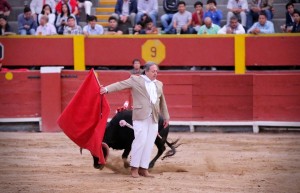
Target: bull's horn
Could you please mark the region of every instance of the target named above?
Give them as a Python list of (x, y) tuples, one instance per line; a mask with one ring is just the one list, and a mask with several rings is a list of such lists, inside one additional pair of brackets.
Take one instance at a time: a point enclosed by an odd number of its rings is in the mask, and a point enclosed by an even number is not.
[(102, 142), (102, 148), (104, 151), (103, 152), (105, 160), (106, 161), (108, 157), (109, 153), (109, 147), (106, 143)]

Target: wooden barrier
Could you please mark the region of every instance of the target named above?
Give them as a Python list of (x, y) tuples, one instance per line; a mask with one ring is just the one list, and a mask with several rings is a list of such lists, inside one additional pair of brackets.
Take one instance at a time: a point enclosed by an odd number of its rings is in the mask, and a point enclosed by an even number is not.
[(172, 35), (156, 35), (134, 36), (127, 35), (121, 36), (115, 36), (107, 35), (84, 38), (84, 36), (53, 36), (49, 37), (23, 36), (0, 37), (0, 43), (3, 45), (4, 51), (3, 67), (21, 66), (55, 66), (59, 65), (68, 66), (74, 66), (74, 70), (84, 70), (86, 66), (130, 66), (133, 59), (137, 58), (143, 61), (155, 61), (161, 66), (227, 66), (236, 67), (236, 73), (245, 74), (245, 66), (300, 66), (297, 56), (300, 46), (300, 35), (287, 34), (281, 35), (262, 35), (258, 36), (248, 35), (208, 35), (204, 36), (194, 35), (184, 35), (180, 36)]

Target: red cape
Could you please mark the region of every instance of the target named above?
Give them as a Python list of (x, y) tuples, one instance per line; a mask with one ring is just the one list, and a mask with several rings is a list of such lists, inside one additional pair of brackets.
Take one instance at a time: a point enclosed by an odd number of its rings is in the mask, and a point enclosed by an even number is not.
[(100, 95), (100, 85), (97, 78), (94, 73), (94, 70), (91, 70), (77, 92), (71, 100), (67, 107), (63, 111), (58, 120), (58, 124), (67, 136), (80, 147), (89, 150), (91, 154), (99, 158), (99, 164), (105, 164), (105, 160), (102, 149), (102, 143), (110, 110), (109, 105), (104, 95)]

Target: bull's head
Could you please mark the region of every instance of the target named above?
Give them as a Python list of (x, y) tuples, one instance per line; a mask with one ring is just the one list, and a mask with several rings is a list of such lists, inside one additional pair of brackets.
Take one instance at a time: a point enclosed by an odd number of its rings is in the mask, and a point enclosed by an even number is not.
[[(99, 158), (94, 156), (93, 157), (94, 163), (94, 167), (95, 169), (99, 169), (102, 170), (104, 168), (105, 164), (100, 164), (99, 162)], [(109, 148), (107, 144), (103, 142), (102, 143), (102, 148), (105, 160), (106, 162), (109, 154)]]

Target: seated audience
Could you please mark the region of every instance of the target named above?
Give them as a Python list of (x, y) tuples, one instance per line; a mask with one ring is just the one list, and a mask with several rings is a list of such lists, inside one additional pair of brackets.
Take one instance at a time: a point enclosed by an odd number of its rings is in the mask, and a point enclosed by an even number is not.
[(294, 33), (300, 33), (300, 12), (297, 10), (295, 10), (293, 14), (294, 24), (293, 22), (293, 27), (291, 32)]
[(110, 18), (109, 16), (108, 22), (109, 24), (107, 32), (104, 34), (115, 35), (121, 35), (124, 33), (119, 29), (117, 19), (115, 17), (111, 16)]
[(69, 6), (68, 6), (65, 4), (64, 3), (61, 7), (61, 13), (57, 15), (56, 23), (57, 33), (59, 34), (63, 34), (64, 30), (65, 25), (66, 27), (68, 17), (72, 16), (72, 17), (76, 19), (74, 15), (72, 14), (71, 14)]
[(12, 11), (12, 9), (10, 5), (7, 1), (8, 0), (0, 0), (0, 15), (2, 15), (2, 14), (7, 17), (9, 16), (11, 11)]
[(267, 17), (267, 20), (272, 20), (273, 15), (272, 10), (273, 12), (273, 0), (249, 0), (249, 10), (247, 16), (247, 28), (249, 29), (253, 24), (254, 23), (258, 21), (259, 13), (263, 11), (264, 11)]
[(32, 0), (30, 4), (30, 8), (32, 12), (34, 18), (38, 21), (39, 21), (38, 19), (38, 15), (41, 14), (42, 10), (43, 10), (43, 6), (46, 4), (50, 6), (52, 11), (54, 12), (56, 4), (55, 0)]
[(292, 29), (294, 21), (293, 17), (294, 9), (295, 11), (294, 6), (294, 4), (292, 2), (288, 2), (285, 7), (286, 7), (286, 19), (285, 24), (281, 26), (281, 29), (285, 32), (290, 32)]
[(133, 30), (134, 30), (134, 33), (135, 35), (140, 34), (145, 34), (146, 22), (150, 19), (152, 19), (148, 16), (150, 15), (144, 14), (141, 18), (141, 19), (135, 26)]
[(137, 5), (138, 12), (136, 18), (136, 23), (141, 20), (141, 17), (145, 14), (149, 15), (149, 16), (152, 20), (155, 26), (156, 26), (156, 22), (158, 14), (158, 1), (156, 0), (138, 0)]
[(180, 33), (183, 34), (191, 34), (193, 33), (193, 29), (191, 25), (192, 21), (192, 16), (191, 12), (187, 11), (186, 8), (186, 3), (183, 1), (179, 1), (178, 4), (178, 12), (175, 14), (174, 14), (172, 22), (173, 23), (173, 27), (171, 31), (173, 34), (177, 33), (177, 30), (180, 30)]
[(269, 34), (274, 33), (274, 26), (272, 22), (267, 20), (267, 16), (265, 12), (261, 11), (263, 12), (260, 12), (258, 22), (254, 23), (252, 27), (248, 30), (248, 33), (257, 35), (258, 34)]
[(75, 0), (60, 0), (57, 4), (55, 9), (57, 14), (61, 14), (62, 7), (64, 4), (68, 5), (69, 9), (70, 9), (70, 13), (74, 15), (78, 24), (79, 20), (79, 9), (78, 11), (77, 1)]
[(136, 0), (117, 0), (117, 2), (115, 6), (115, 13), (112, 14), (113, 17), (117, 18), (118, 22), (121, 23), (125, 23), (130, 22), (130, 27), (133, 27), (135, 24), (135, 19), (137, 11), (137, 4)]
[(195, 33), (197, 33), (202, 25), (203, 25), (203, 14), (204, 16), (203, 9), (203, 5), (201, 1), (196, 1), (196, 3), (194, 5), (195, 10), (193, 14), (192, 15), (192, 26), (194, 30)]
[(11, 28), (7, 21), (7, 17), (2, 14), (1, 16), (0, 14), (0, 35), (4, 35), (11, 34), (12, 32)]
[(92, 15), (87, 17), (88, 25), (84, 26), (83, 31), (84, 35), (88, 36), (91, 35), (102, 35), (104, 33), (104, 29), (103, 29), (102, 25), (96, 24), (97, 20), (96, 16), (95, 16)]
[(238, 18), (237, 17), (233, 15), (230, 19), (230, 21), (228, 25), (224, 25), (218, 32), (218, 34), (245, 34), (245, 30), (243, 26), (238, 22)]
[(217, 34), (220, 29), (221, 28), (217, 25), (212, 23), (212, 19), (210, 17), (206, 17), (204, 20), (204, 25), (202, 25), (199, 29), (198, 34)]
[(36, 30), (37, 24), (32, 15), (32, 13), (29, 7), (27, 5), (24, 9), (23, 13), (19, 14), (18, 17), (18, 33), (21, 35), (34, 35)]
[(163, 29), (162, 33), (169, 33), (173, 26), (172, 21), (172, 19), (174, 15), (178, 10), (178, 4), (179, 0), (163, 0), (163, 8), (165, 12), (165, 14), (164, 14), (160, 17), (161, 21), (161, 22)]
[(148, 18), (148, 20), (146, 20), (146, 23), (145, 34), (157, 34), (158, 33), (158, 29), (155, 27), (151, 18)]
[(141, 63), (139, 59), (134, 59), (132, 62), (133, 69), (131, 70), (130, 71), (131, 74), (137, 75), (141, 75), (143, 72), (143, 70), (141, 68)]
[(229, 0), (227, 6), (228, 11), (227, 16), (227, 25), (229, 25), (230, 19), (231, 17), (235, 15), (239, 20), (240, 18), (241, 23), (245, 28), (246, 26), (247, 19), (246, 17), (246, 13), (248, 10), (248, 4), (247, 0)]
[(220, 23), (222, 19), (222, 11), (216, 8), (217, 4), (215, 0), (207, 0), (206, 11), (204, 14), (204, 18), (209, 17), (211, 18), (213, 23), (219, 26), (220, 26)]
[(51, 7), (47, 4), (46, 3), (43, 7), (42, 11), (41, 12), (38, 16), (38, 21), (40, 21), (41, 17), (44, 15), (48, 16), (48, 21), (49, 19), (48, 23), (52, 24), (53, 26), (56, 18), (56, 17), (54, 13), (52, 13), (52, 11)]
[(81, 26), (77, 25), (76, 22), (75, 18), (73, 16), (69, 16), (67, 20), (67, 24), (64, 28), (64, 30), (63, 34), (66, 35), (75, 35), (82, 34), (82, 30)]
[(85, 12), (85, 13), (87, 16), (87, 17), (91, 15), (91, 9), (93, 5), (92, 1), (90, 0), (78, 0), (78, 8), (84, 8)]
[(54, 25), (48, 22), (48, 20), (49, 20), (47, 15), (44, 15), (40, 17), (39, 24), (40, 24), (37, 29), (35, 35), (55, 35), (57, 34), (56, 29)]

